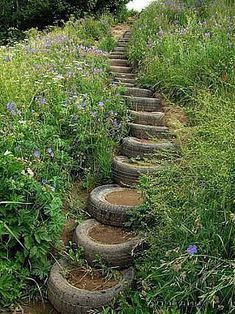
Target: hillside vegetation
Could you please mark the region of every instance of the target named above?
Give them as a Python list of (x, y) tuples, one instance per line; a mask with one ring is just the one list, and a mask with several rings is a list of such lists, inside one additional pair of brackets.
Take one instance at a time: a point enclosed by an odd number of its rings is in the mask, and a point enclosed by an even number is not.
[(99, 20), (88, 18), (82, 21), (69, 21), (63, 29), (52, 27), (50, 32), (39, 32), (32, 29), (25, 40), (13, 46), (3, 46), (0, 50), (0, 132), (1, 136), (0, 147), (0, 289), (0, 306), (7, 306), (19, 300), (33, 287), (37, 290), (47, 275), (51, 264), (50, 249), (57, 246), (64, 222), (63, 201), (74, 178), (84, 179), (84, 186), (88, 187), (95, 182), (108, 182), (110, 175), (110, 163), (113, 150), (125, 130), (125, 121), (126, 110), (117, 87), (110, 87), (109, 74), (107, 63), (107, 53), (116, 45), (110, 30), (115, 20), (109, 15), (105, 15)]
[(151, 87), (165, 95), (170, 111), (174, 110), (180, 119), (171, 121), (171, 125), (176, 133), (181, 151), (181, 158), (172, 165), (165, 164), (165, 170), (155, 177), (143, 177), (140, 186), (147, 200), (146, 206), (137, 210), (133, 221), (147, 231), (151, 242), (151, 248), (138, 263), (139, 292), (131, 294), (131, 306), (126, 303), (122, 304), (123, 313), (154, 313), (164, 306), (169, 312), (198, 313), (232, 313), (234, 309), (234, 256), (235, 234), (234, 192), (235, 159), (234, 155), (235, 141), (234, 123), (235, 111), (234, 101), (235, 67), (235, 51), (234, 24), (235, 8), (232, 1), (207, 1), (207, 4), (196, 6), (174, 1), (164, 1), (150, 5), (142, 14), (134, 25), (132, 39), (129, 45), (129, 59), (138, 69), (138, 78), (142, 86)]

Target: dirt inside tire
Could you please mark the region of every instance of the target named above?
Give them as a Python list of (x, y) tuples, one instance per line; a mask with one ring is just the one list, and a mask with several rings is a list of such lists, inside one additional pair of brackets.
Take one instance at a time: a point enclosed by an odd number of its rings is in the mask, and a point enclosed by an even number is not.
[(105, 225), (98, 224), (96, 225), (90, 229), (88, 234), (90, 238), (91, 238), (96, 242), (104, 244), (119, 244), (124, 243), (134, 238), (137, 235), (133, 232), (127, 231), (121, 228), (116, 227), (112, 227)]
[(143, 204), (143, 199), (140, 194), (137, 190), (129, 189), (125, 189), (121, 191), (115, 191), (108, 194), (105, 198), (107, 202), (111, 204), (116, 205), (133, 206), (131, 207), (137, 206)]
[(105, 278), (99, 270), (94, 270), (84, 269), (80, 267), (81, 268), (75, 268), (69, 271), (65, 276), (66, 280), (73, 286), (80, 289), (91, 291), (97, 291), (106, 289), (111, 288), (118, 284), (118, 281), (112, 278)]

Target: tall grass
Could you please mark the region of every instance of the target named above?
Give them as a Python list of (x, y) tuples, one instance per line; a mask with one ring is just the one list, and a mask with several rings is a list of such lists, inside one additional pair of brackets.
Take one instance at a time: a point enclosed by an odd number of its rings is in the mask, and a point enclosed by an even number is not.
[(32, 287), (31, 283), (40, 282), (45, 279), (50, 267), (49, 251), (58, 241), (64, 221), (62, 201), (74, 177), (85, 178), (85, 182), (104, 181), (110, 180), (110, 163), (113, 151), (125, 130), (124, 118), (126, 110), (117, 88), (109, 85), (109, 70), (107, 64), (107, 53), (115, 43), (111, 35), (111, 27), (113, 20), (108, 16), (104, 16), (100, 21), (89, 18), (82, 21), (69, 21), (63, 29), (51, 28), (49, 32), (29, 31), (27, 39), (12, 46), (1, 46), (0, 51), (0, 161), (0, 306), (8, 306), (23, 296), (28, 288)]
[(150, 238), (151, 248), (137, 264), (139, 284), (139, 292), (130, 294), (130, 302), (122, 302), (123, 313), (136, 313), (134, 309), (138, 309), (139, 313), (155, 313), (159, 311), (177, 313), (232, 313), (234, 309), (234, 262), (235, 232), (234, 223), (235, 139), (234, 125), (235, 109), (234, 102), (235, 98), (234, 89), (235, 78), (234, 67), (235, 62), (234, 17), (234, 4), (227, 2), (213, 1), (199, 8), (172, 1), (151, 4), (140, 16), (134, 26), (133, 35), (129, 48), (129, 59), (139, 68), (139, 81), (143, 86), (154, 87), (157, 92), (162, 92), (172, 105), (180, 105), (189, 119), (187, 125), (178, 124), (176, 131), (179, 143), (181, 143), (181, 159), (172, 165), (165, 163), (164, 171), (153, 177), (143, 177), (140, 186), (147, 200), (145, 207), (137, 210), (133, 219), (136, 224), (141, 225)]

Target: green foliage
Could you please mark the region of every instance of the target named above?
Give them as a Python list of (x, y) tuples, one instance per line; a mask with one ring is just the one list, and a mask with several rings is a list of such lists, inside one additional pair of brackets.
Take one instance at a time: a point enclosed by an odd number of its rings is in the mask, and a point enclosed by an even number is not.
[[(201, 7), (190, 6), (174, 1), (166, 3), (154, 3), (143, 12), (134, 26), (133, 36), (129, 48), (129, 55), (132, 62), (139, 67), (139, 81), (144, 86), (154, 86), (156, 91), (164, 93), (169, 102), (181, 105), (189, 119), (187, 128), (180, 124), (175, 130), (181, 149), (181, 158), (174, 164), (163, 161), (164, 170), (153, 177), (143, 177), (139, 186), (146, 198), (145, 207), (137, 208), (132, 220), (148, 232), (151, 247), (144, 257), (137, 262), (139, 289), (138, 293), (131, 292), (127, 299), (131, 302), (122, 301), (121, 307), (124, 313), (132, 313), (131, 308), (139, 308), (141, 313), (155, 313), (162, 310), (162, 305), (170, 309), (176, 306), (182, 313), (234, 313), (234, 258), (235, 254), (234, 201), (235, 160), (234, 155), (235, 142), (234, 121), (235, 112), (234, 97), (235, 74), (234, 69), (235, 56), (234, 27), (234, 4), (229, 2), (209, 1)], [(197, 245), (197, 253), (193, 255), (187, 251), (190, 245)]]
[[(117, 87), (110, 87), (106, 53), (96, 47), (109, 42), (111, 21), (109, 15), (100, 21), (89, 20), (79, 21), (69, 21), (62, 29), (54, 28), (48, 33), (31, 30), (26, 40), (11, 47), (6, 46), (0, 49), (0, 65), (1, 69), (0, 82), (0, 132), (1, 136), (0, 149), (0, 307), (9, 305), (21, 297), (30, 286), (29, 282), (39, 281), (47, 276), (50, 267), (49, 251), (58, 241), (64, 221), (62, 206), (63, 198), (73, 179), (72, 174), (86, 179), (92, 177), (94, 181), (110, 180), (110, 163), (113, 150), (125, 131), (125, 121), (121, 122), (127, 113)], [(85, 47), (85, 37), (91, 45)], [(111, 48), (112, 44), (107, 44), (107, 49)]]
[(0, 38), (9, 37), (11, 32), (9, 29), (16, 28), (23, 30), (35, 27), (41, 29), (46, 26), (62, 20), (68, 20), (71, 14), (77, 17), (84, 17), (87, 13), (92, 14), (101, 14), (105, 12), (110, 12), (115, 14), (121, 11), (125, 6), (128, 1), (124, 0), (114, 0), (110, 1), (102, 0), (90, 0), (88, 1), (78, 0), (7, 0), (2, 0), (1, 3), (0, 22), (1, 34)]

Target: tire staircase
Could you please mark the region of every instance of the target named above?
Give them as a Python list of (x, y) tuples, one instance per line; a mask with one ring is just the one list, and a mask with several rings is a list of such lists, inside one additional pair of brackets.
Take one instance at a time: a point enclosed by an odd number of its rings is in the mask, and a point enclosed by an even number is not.
[(157, 163), (145, 163), (145, 158), (157, 155), (160, 159), (164, 158), (166, 152), (175, 151), (174, 139), (165, 123), (165, 116), (160, 98), (154, 97), (154, 93), (148, 89), (138, 88), (136, 82), (136, 76), (129, 65), (126, 55), (126, 50), (131, 34), (128, 30), (119, 40), (118, 45), (110, 54), (109, 58), (111, 70), (113, 75), (114, 83), (123, 85), (126, 91), (124, 97), (128, 106), (131, 119), (129, 125), (130, 135), (122, 140), (121, 155), (113, 157), (112, 168), (114, 184), (105, 185), (95, 188), (90, 194), (87, 209), (92, 218), (80, 224), (75, 230), (75, 242), (84, 248), (86, 260), (91, 267), (95, 267), (95, 261), (97, 254), (110, 266), (122, 270), (123, 279), (118, 285), (106, 290), (92, 292), (78, 289), (68, 284), (61, 274), (61, 268), (67, 266), (63, 260), (55, 264), (51, 271), (48, 286), (48, 298), (58, 312), (63, 314), (88, 313), (93, 310), (98, 311), (112, 302), (127, 285), (131, 285), (134, 275), (132, 264), (135, 253), (142, 251), (145, 246), (145, 241), (135, 234), (120, 243), (101, 243), (90, 236), (90, 231), (96, 228), (103, 231), (108, 241), (110, 232), (114, 234), (124, 228), (128, 220), (128, 213), (135, 206), (140, 205), (143, 201), (135, 187), (141, 175), (154, 173), (162, 167)]

